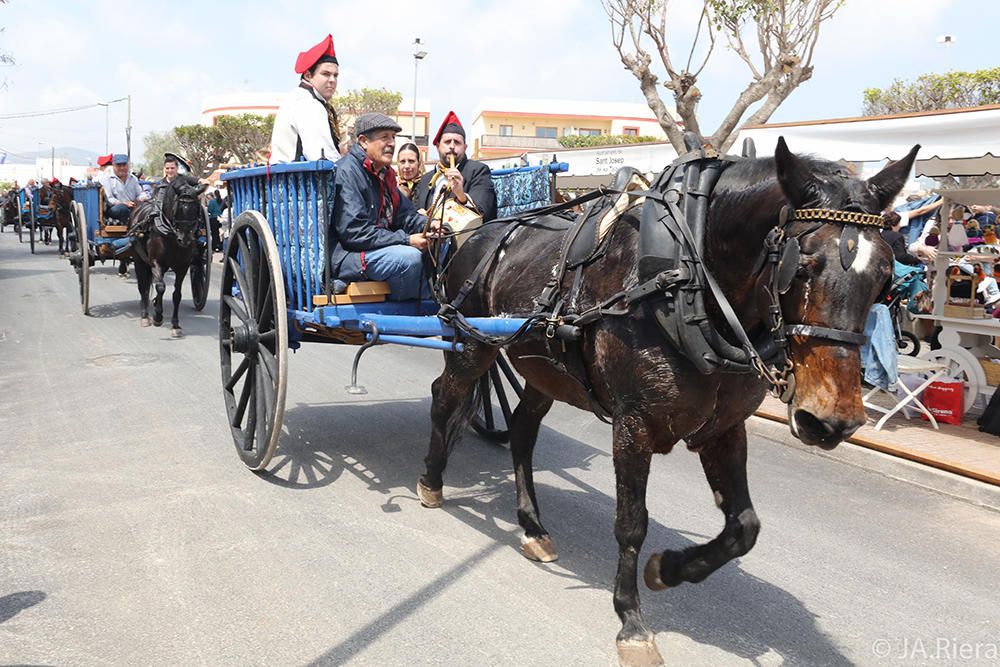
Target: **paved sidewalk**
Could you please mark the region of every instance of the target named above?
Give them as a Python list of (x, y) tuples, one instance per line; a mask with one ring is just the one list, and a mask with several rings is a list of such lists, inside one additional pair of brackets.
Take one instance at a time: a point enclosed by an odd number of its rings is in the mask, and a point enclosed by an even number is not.
[[(869, 410), (870, 421), (848, 440), (853, 444), (1000, 487), (1000, 437), (980, 432), (973, 419), (969, 419), (961, 426), (940, 424), (940, 431), (935, 431), (929, 423), (917, 417), (908, 420), (900, 414), (894, 415), (879, 432), (874, 429), (875, 418), (882, 416)], [(757, 412), (758, 417), (787, 424), (787, 407), (777, 399), (768, 395)]]

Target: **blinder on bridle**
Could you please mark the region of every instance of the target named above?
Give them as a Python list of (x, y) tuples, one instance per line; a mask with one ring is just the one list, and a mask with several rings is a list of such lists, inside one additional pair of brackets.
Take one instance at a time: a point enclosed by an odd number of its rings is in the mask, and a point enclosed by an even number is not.
[[(771, 382), (775, 394), (785, 403), (790, 403), (795, 393), (794, 365), (788, 354), (788, 336), (819, 338), (852, 345), (861, 345), (867, 340), (863, 334), (841, 329), (803, 323), (786, 324), (779, 297), (790, 290), (798, 269), (801, 252), (800, 239), (830, 224), (843, 225), (839, 246), (839, 256), (844, 270), (848, 270), (856, 259), (861, 228), (866, 226), (882, 228), (881, 215), (843, 210), (814, 208), (796, 210), (786, 205), (780, 212), (778, 225), (769, 232), (764, 242), (765, 247), (757, 272), (761, 271), (766, 263), (769, 268), (769, 276), (765, 291), (769, 299), (768, 310), (770, 332), (774, 340), (774, 354), (767, 364), (758, 359), (758, 372)], [(787, 228), (794, 221), (817, 223), (793, 235), (788, 235)]]

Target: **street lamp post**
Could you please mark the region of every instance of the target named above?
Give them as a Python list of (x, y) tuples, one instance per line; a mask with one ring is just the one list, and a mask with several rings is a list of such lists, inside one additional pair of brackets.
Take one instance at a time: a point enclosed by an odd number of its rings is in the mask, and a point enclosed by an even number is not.
[(110, 128), (109, 112), (110, 104), (128, 100), (129, 104), (129, 114), (128, 127), (126, 128), (127, 140), (130, 149), (131, 116), (131, 95), (128, 96), (104, 102), (95, 103), (99, 106), (103, 106), (106, 111), (106, 131), (105, 154), (110, 153), (109, 144), (109, 126)]
[(937, 43), (944, 45), (945, 51), (945, 66), (947, 71), (951, 71), (951, 49), (957, 40), (957, 38), (953, 35), (941, 35), (936, 40)]
[(417, 96), (417, 74), (419, 61), (427, 56), (427, 52), (421, 49), (421, 41), (419, 37), (415, 39), (414, 46), (414, 83), (413, 104), (412, 117), (411, 138), (414, 144), (417, 145), (416, 136), (416, 118)]

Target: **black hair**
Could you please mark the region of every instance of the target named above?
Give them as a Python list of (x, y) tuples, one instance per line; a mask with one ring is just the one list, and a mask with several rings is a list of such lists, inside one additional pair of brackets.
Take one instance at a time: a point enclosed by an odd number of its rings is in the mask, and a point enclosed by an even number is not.
[(411, 142), (406, 142), (398, 149), (397, 154), (405, 150), (409, 150), (415, 152), (418, 156), (418, 160), (422, 157), (419, 149), (415, 143)]

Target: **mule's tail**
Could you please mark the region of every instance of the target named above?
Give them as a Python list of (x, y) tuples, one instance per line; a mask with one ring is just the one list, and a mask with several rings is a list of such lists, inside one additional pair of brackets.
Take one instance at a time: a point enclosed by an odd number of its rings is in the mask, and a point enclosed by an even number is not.
[(467, 431), (471, 421), (481, 403), (480, 383), (478, 377), (470, 389), (463, 395), (455, 409), (449, 415), (444, 428), (444, 442), (446, 451), (449, 456), (462, 439)]

